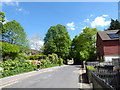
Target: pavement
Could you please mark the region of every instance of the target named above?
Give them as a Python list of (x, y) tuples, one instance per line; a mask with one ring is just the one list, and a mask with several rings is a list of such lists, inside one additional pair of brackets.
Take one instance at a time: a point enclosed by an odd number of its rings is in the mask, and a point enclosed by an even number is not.
[(59, 66), (43, 69), (42, 69), (38, 71), (34, 71), (26, 73), (24, 73), (8, 77), (7, 77), (0, 79), (0, 87), (4, 89), (5, 88), (77, 88), (84, 89), (86, 88), (91, 89), (91, 85), (90, 84), (86, 82), (86, 77), (84, 77), (85, 73), (85, 70), (79, 67), (81, 66), (78, 65), (62, 65), (64, 66)]

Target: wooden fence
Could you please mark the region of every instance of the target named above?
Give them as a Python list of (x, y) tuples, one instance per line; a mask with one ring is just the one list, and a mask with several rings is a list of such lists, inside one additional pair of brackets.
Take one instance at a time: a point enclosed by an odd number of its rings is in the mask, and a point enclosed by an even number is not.
[[(114, 71), (113, 70), (113, 66), (110, 64), (107, 65), (102, 67), (103, 68), (99, 67), (99, 70), (97, 66), (96, 69), (98, 70), (94, 71), (88, 70), (86, 67), (86, 72), (90, 83), (93, 83), (93, 89), (96, 90), (99, 88), (100, 89), (115, 90), (119, 90), (120, 88), (120, 72)], [(91, 66), (99, 65), (95, 63), (97, 62), (93, 63), (87, 63), (87, 65), (93, 65)]]

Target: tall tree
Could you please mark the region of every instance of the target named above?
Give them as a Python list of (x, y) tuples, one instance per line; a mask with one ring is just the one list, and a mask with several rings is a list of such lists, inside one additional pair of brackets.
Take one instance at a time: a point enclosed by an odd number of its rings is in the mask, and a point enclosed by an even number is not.
[(25, 46), (27, 45), (26, 41), (27, 43), (26, 33), (25, 33), (23, 28), (20, 24), (19, 22), (18, 24), (18, 22), (14, 20), (15, 21), (6, 22), (8, 23), (4, 24), (5, 33), (4, 31), (3, 36), (3, 40), (13, 44), (17, 44)]
[(71, 51), (71, 55), (70, 56), (74, 58), (76, 64), (77, 63), (82, 63), (83, 60), (87, 60), (85, 61), (90, 60), (94, 60), (95, 58), (96, 53), (95, 55), (96, 47), (95, 48), (96, 37), (97, 29), (93, 28), (93, 29), (86, 27), (88, 28), (83, 29), (83, 33), (82, 33), (78, 36), (75, 37), (72, 42)]
[(0, 10), (0, 22), (4, 22), (5, 21), (4, 17), (5, 19), (5, 15), (4, 12), (1, 12)]
[(71, 40), (69, 35), (66, 29), (66, 27), (60, 24), (59, 24), (55, 26), (51, 26), (48, 31), (44, 39), (44, 52), (45, 54), (49, 54), (56, 53), (58, 56), (64, 58), (62, 59), (66, 59), (68, 57), (70, 49)]
[(2, 33), (4, 33), (5, 32), (3, 26), (3, 22), (5, 21), (4, 17), (5, 19), (5, 15), (3, 11), (2, 13), (0, 10), (0, 39), (2, 39)]
[(111, 22), (109, 27), (108, 30), (113, 30), (120, 29), (120, 23), (117, 19), (115, 20), (111, 19)]

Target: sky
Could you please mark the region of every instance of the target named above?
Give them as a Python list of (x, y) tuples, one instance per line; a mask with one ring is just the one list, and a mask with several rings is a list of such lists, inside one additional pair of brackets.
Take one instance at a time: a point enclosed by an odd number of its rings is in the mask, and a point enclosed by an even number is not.
[[(72, 40), (76, 35), (79, 35), (85, 27), (96, 28), (99, 30), (102, 30), (107, 29), (110, 23), (111, 18), (113, 19), (117, 19), (118, 17), (118, 3), (116, 2), (3, 2), (0, 5), (0, 10), (4, 11), (6, 16), (6, 21), (5, 23), (10, 21), (15, 20), (21, 24), (21, 25), (24, 29), (27, 35), (28, 39), (33, 39), (30, 37), (36, 36), (34, 35), (40, 36), (40, 40), (36, 40), (40, 46), (43, 45), (43, 40), (47, 31), (50, 27), (50, 26), (54, 26), (58, 24), (62, 24), (62, 25), (66, 26), (68, 32)], [(32, 45), (31, 46), (34, 50), (35, 46), (36, 45)], [(36, 41), (34, 40), (30, 41), (32, 42)]]

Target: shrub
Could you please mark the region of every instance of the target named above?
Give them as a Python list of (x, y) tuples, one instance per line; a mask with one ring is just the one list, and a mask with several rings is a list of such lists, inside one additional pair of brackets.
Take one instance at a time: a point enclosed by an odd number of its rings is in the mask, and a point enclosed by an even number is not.
[(12, 58), (12, 59), (16, 57), (20, 51), (19, 46), (18, 46), (14, 44), (6, 43), (0, 42), (0, 46), (3, 48), (0, 48), (1, 50), (0, 51), (2, 51), (2, 56), (5, 61), (6, 57), (11, 58)]
[(104, 59), (101, 59), (98, 61), (103, 62), (104, 62)]
[(32, 60), (36, 60), (45, 59), (46, 57), (46, 55), (31, 55), (27, 56), (27, 59)]
[(20, 73), (31, 71), (36, 69), (36, 65), (33, 63), (27, 61), (23, 59), (16, 58), (15, 60), (11, 60), (11, 59), (4, 61), (1, 63), (1, 67), (2, 67), (4, 71), (3, 70), (2, 76), (4, 77), (17, 74)]
[(57, 64), (57, 63), (59, 60), (58, 55), (53, 53), (51, 54), (49, 54), (48, 57), (51, 63), (53, 64)]
[(87, 65), (87, 69), (90, 70), (95, 71), (96, 69), (92, 66)]
[(61, 58), (59, 58), (58, 64), (61, 65), (62, 65), (64, 60)]

